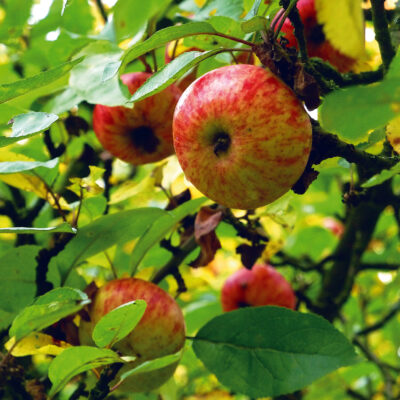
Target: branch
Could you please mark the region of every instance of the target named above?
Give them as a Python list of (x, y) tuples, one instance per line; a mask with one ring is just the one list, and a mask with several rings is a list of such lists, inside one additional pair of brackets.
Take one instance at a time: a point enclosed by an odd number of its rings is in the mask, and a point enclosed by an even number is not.
[(400, 301), (399, 301), (393, 305), (390, 310), (382, 319), (371, 325), (357, 332), (356, 333), (357, 336), (361, 336), (366, 335), (380, 329), (395, 316), (400, 310)]
[(240, 237), (248, 240), (253, 243), (265, 242), (269, 241), (269, 238), (256, 230), (256, 229), (243, 223), (237, 218), (233, 215), (232, 211), (228, 208), (223, 208), (223, 220), (234, 227)]
[(313, 121), (313, 148), (310, 155), (309, 165), (317, 165), (326, 159), (336, 157), (341, 157), (345, 159), (350, 163), (354, 163), (366, 170), (371, 171), (372, 174), (379, 172), (383, 169), (389, 169), (395, 165), (399, 161), (398, 157), (388, 157), (370, 154), (370, 153), (358, 149), (352, 144), (347, 143), (343, 141), (337, 136), (331, 133), (326, 132), (316, 121)]
[(395, 55), (395, 51), (392, 43), (390, 33), (388, 27), (388, 23), (384, 6), (384, 0), (371, 0), (371, 4), (372, 18), (374, 26), (375, 36), (379, 46), (383, 64), (386, 70), (388, 69), (392, 60)]
[(94, 388), (90, 392), (88, 400), (102, 400), (107, 397), (110, 392), (109, 384), (114, 380), (119, 370), (122, 368), (123, 364), (121, 363), (114, 363), (105, 369), (102, 373), (99, 380)]
[(104, 22), (107, 23), (108, 17), (106, 12), (102, 3), (102, 0), (96, 0), (96, 4), (102, 17), (103, 17)]
[(198, 245), (193, 235), (192, 234), (180, 248), (175, 251), (175, 253), (170, 260), (166, 263), (164, 267), (157, 271), (151, 280), (153, 283), (157, 284), (163, 280), (166, 276), (170, 274), (175, 275), (177, 270), (179, 266), (190, 253), (197, 248)]
[[(294, 28), (294, 34), (298, 43), (299, 51), (302, 62), (307, 63), (308, 57), (307, 46), (304, 33), (304, 26), (297, 8), (297, 6), (290, 10), (288, 17), (289, 16), (290, 21)], [(291, 2), (288, 0), (281, 0), (281, 5), (287, 10)]]
[(391, 271), (397, 271), (400, 267), (400, 263), (391, 264), (389, 263), (361, 263), (359, 267), (359, 271), (372, 270)]

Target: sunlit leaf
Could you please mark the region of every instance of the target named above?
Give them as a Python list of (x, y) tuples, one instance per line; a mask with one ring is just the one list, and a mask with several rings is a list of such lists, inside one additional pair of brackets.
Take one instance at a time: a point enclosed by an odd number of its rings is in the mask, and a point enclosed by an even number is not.
[(65, 349), (71, 346), (70, 344), (64, 341), (54, 339), (52, 336), (42, 333), (35, 332), (27, 336), (21, 340), (15, 345), (15, 337), (11, 338), (5, 345), (5, 347), (8, 351), (12, 349), (11, 354), (16, 357), (22, 357), (30, 355), (42, 354), (47, 355), (51, 355), (55, 356), (61, 353)]
[(194, 22), (181, 25), (168, 27), (158, 31), (145, 41), (134, 46), (125, 51), (122, 60), (124, 65), (144, 54), (154, 49), (161, 47), (171, 41), (192, 35), (208, 33), (216, 33), (215, 29), (209, 23), (203, 22)]
[(78, 231), (77, 230), (67, 223), (60, 224), (62, 225), (51, 227), (40, 228), (24, 227), (1, 228), (0, 229), (0, 234), (5, 233), (27, 234), (42, 233), (47, 233), (45, 232), (52, 233), (75, 233)]
[(222, 51), (219, 49), (204, 52), (192, 51), (186, 52), (177, 57), (156, 73), (149, 78), (133, 95), (130, 100), (134, 102), (138, 101), (155, 94), (161, 91), (171, 84), (175, 82), (193, 67), (203, 60), (213, 55), (217, 54)]
[(47, 85), (60, 78), (69, 72), (73, 67), (81, 62), (83, 58), (78, 58), (76, 59), (65, 63), (59, 66), (31, 77), (19, 80), (13, 83), (9, 84), (0, 85), (0, 103), (3, 103), (9, 100), (27, 93), (42, 86)]
[(95, 326), (92, 335), (94, 341), (98, 347), (111, 347), (116, 343), (121, 340), (134, 330), (134, 329), (144, 314), (146, 307), (146, 302), (143, 300), (136, 300), (125, 304), (124, 304), (112, 310), (101, 318)]
[(143, 235), (135, 246), (131, 256), (131, 271), (135, 270), (149, 249), (161, 240), (178, 222), (191, 213), (195, 212), (206, 200), (206, 198), (199, 198), (186, 202), (155, 221)]
[(65, 288), (58, 288), (38, 298), (32, 306), (27, 307), (20, 312), (14, 320), (9, 332), (10, 336), (14, 336), (17, 341), (33, 332), (37, 332), (49, 326), (67, 316), (77, 312), (90, 302), (86, 294), (77, 289)]
[(83, 346), (76, 346), (65, 350), (53, 360), (49, 368), (49, 378), (53, 385), (49, 394), (52, 397), (59, 391), (75, 376), (83, 372), (102, 366), (123, 361), (116, 353), (109, 349), (100, 349), (95, 347)]
[(90, 257), (116, 244), (121, 244), (138, 237), (157, 219), (164, 215), (166, 211), (156, 208), (137, 209), (124, 211), (104, 216), (85, 226), (78, 231), (78, 233), (57, 256), (52, 258), (49, 267), (50, 274), (52, 281), (58, 284), (63, 283), (72, 269), (81, 262)]

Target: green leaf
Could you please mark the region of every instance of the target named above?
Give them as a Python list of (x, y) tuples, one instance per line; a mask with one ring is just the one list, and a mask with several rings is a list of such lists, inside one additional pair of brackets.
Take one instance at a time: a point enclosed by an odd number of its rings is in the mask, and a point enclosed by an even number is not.
[(262, 0), (255, 0), (252, 6), (252, 7), (247, 14), (245, 18), (246, 20), (250, 20), (257, 16)]
[(163, 46), (169, 42), (178, 39), (188, 36), (211, 33), (215, 33), (216, 31), (209, 23), (203, 22), (193, 22), (182, 25), (179, 25), (165, 28), (154, 33), (150, 38), (145, 41), (135, 45), (124, 52), (122, 59), (123, 66), (126, 66), (129, 62), (150, 51)]
[(62, 223), (61, 225), (54, 227), (39, 228), (25, 227), (0, 228), (0, 234), (3, 233), (30, 234), (41, 233), (76, 233), (77, 229), (72, 227), (72, 226), (67, 223)]
[(129, 98), (124, 94), (128, 92), (127, 88), (121, 84), (117, 75), (114, 75), (106, 81), (102, 80), (105, 69), (110, 63), (113, 64), (119, 61), (122, 54), (122, 50), (118, 46), (107, 41), (97, 41), (87, 45), (78, 55), (84, 57), (83, 61), (72, 69), (69, 81), (70, 87), (73, 88), (77, 95), (88, 102), (94, 104), (101, 104), (111, 106), (116, 106), (125, 104)]
[(130, 101), (136, 102), (160, 92), (161, 91), (176, 81), (193, 67), (205, 59), (219, 53), (224, 50), (218, 49), (217, 49), (204, 52), (194, 51), (185, 52), (167, 64), (160, 70), (149, 78), (131, 97)]
[(51, 281), (57, 285), (64, 283), (70, 271), (78, 264), (88, 258), (116, 244), (121, 244), (138, 237), (142, 235), (154, 221), (164, 215), (166, 211), (156, 208), (140, 208), (132, 210), (124, 211), (100, 217), (100, 218), (80, 229), (77, 234), (57, 256), (53, 257), (49, 265), (49, 270)]
[(106, 365), (122, 361), (116, 353), (109, 349), (100, 349), (95, 347), (85, 346), (77, 346), (66, 349), (54, 359), (49, 368), (49, 378), (52, 383), (52, 387), (49, 394), (52, 397), (58, 392), (75, 376), (86, 371)]
[(400, 77), (393, 77), (385, 80), (379, 83), (366, 86), (356, 86), (349, 88), (338, 90), (328, 95), (325, 99), (320, 109), (320, 121), (322, 125), (326, 130), (337, 133), (342, 138), (353, 140), (357, 140), (361, 138), (370, 130), (382, 127), (389, 121), (396, 116), (395, 106), (400, 100), (400, 92), (398, 89), (400, 85)]
[(113, 22), (117, 37), (118, 42), (124, 39), (135, 36), (137, 34), (142, 31), (143, 27), (145, 27), (150, 19), (157, 13), (167, 6), (172, 0), (147, 0), (143, 2), (132, 2), (132, 0), (119, 0), (113, 9), (114, 13)]
[(120, 381), (122, 381), (133, 375), (141, 373), (145, 373), (157, 370), (166, 367), (179, 361), (182, 356), (182, 352), (177, 353), (173, 354), (147, 361), (144, 362), (138, 366), (127, 371), (125, 373), (121, 374)]
[(45, 162), (33, 161), (34, 162), (28, 161), (22, 161), (4, 162), (0, 162), (0, 174), (7, 174), (19, 172), (28, 171), (39, 167), (43, 167), (51, 169), (55, 167), (60, 159), (56, 158)]
[(0, 85), (0, 104), (27, 93), (33, 90), (49, 84), (64, 76), (66, 74), (75, 66), (82, 61), (81, 57), (76, 59), (65, 63), (57, 67), (48, 70), (31, 77), (19, 80), (15, 82), (8, 84)]
[(141, 319), (146, 309), (146, 302), (143, 300), (136, 300), (124, 304), (112, 310), (100, 319), (94, 328), (92, 335), (94, 341), (98, 347), (111, 347), (116, 343), (126, 337), (130, 333), (132, 332)]
[(355, 362), (354, 349), (344, 336), (327, 321), (317, 315), (300, 313), (281, 307), (264, 306), (236, 310), (216, 317), (200, 329), (193, 342), (193, 349), (208, 369), (216, 375), (219, 381), (235, 392), (242, 393), (254, 398), (279, 395), (289, 393), (304, 387), (320, 377), (338, 368)]
[(205, 18), (209, 17), (210, 13), (216, 16), (226, 16), (235, 19), (239, 19), (243, 13), (244, 9), (243, 8), (243, 0), (232, 0), (228, 1), (224, 0), (209, 0), (202, 8), (200, 12), (196, 16), (196, 18)]
[(367, 188), (375, 186), (380, 184), (390, 179), (396, 175), (400, 173), (400, 163), (399, 163), (395, 165), (389, 170), (384, 170), (368, 179), (365, 183), (362, 184), (362, 187)]
[(12, 38), (16, 38), (21, 36), (24, 28), (30, 15), (30, 11), (34, 0), (12, 0), (5, 3), (3, 1), (1, 6), (5, 6), (5, 10), (6, 16), (1, 22), (0, 27), (0, 42), (6, 41)]
[(32, 306), (27, 307), (19, 313), (13, 322), (9, 332), (9, 336), (15, 336), (17, 341), (31, 333), (39, 331), (49, 326), (67, 316), (77, 312), (90, 302), (86, 294), (77, 289), (67, 288), (57, 288), (38, 298)]
[(80, 103), (83, 99), (78, 95), (74, 89), (68, 87), (61, 92), (56, 95), (50, 100), (46, 104), (44, 107), (44, 110), (55, 114), (60, 114), (69, 110)]
[(250, 33), (267, 29), (269, 23), (267, 19), (265, 17), (257, 16), (243, 22), (241, 25), (242, 30), (246, 33)]
[(204, 198), (200, 198), (186, 202), (175, 209), (170, 211), (160, 218), (155, 221), (143, 234), (135, 246), (131, 256), (131, 271), (135, 271), (145, 255), (149, 250), (151, 248), (157, 243), (180, 221), (188, 215), (198, 210), (198, 208), (208, 199)]
[(36, 258), (41, 247), (35, 246), (28, 245), (15, 248), (8, 251), (3, 254), (0, 259), (0, 272), (1, 276), (0, 285), (0, 309), (10, 314), (3, 320), (1, 319), (0, 328), (5, 329), (11, 321), (13, 317), (24, 307), (31, 303), (34, 298), (36, 290), (36, 269), (37, 263)]

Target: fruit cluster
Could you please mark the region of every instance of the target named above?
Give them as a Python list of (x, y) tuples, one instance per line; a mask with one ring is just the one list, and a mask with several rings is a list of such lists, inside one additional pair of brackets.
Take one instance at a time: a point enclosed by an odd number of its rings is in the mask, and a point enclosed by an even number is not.
[[(307, 163), (311, 147), (312, 132), (310, 120), (301, 102), (290, 87), (268, 69), (253, 64), (254, 59), (244, 52), (247, 62), (215, 69), (195, 79), (196, 71), (192, 71), (177, 85), (173, 84), (157, 94), (135, 103), (132, 108), (95, 105), (93, 119), (94, 130), (103, 147), (115, 156), (134, 165), (155, 162), (175, 153), (188, 180), (209, 198), (227, 207), (242, 209), (254, 209), (274, 201), (290, 189), (300, 177)], [(80, 344), (92, 344), (91, 334), (97, 322), (110, 311), (130, 301), (142, 299), (147, 303), (145, 314), (134, 330), (116, 346), (122, 354), (136, 356), (137, 360), (121, 369), (119, 376), (125, 371), (152, 359), (175, 353), (182, 349), (185, 339), (185, 325), (183, 315), (176, 301), (164, 291), (152, 283), (137, 278), (127, 278), (110, 281), (93, 295), (87, 318), (80, 323)], [(221, 298), (223, 311), (231, 311), (241, 307), (272, 305), (295, 309), (296, 297), (289, 283), (270, 265), (256, 263), (251, 270), (242, 268), (227, 279), (222, 289)], [(313, 0), (299, 0), (297, 5), (304, 24), (309, 54), (329, 61), (341, 71), (349, 70), (353, 61), (340, 54), (325, 39), (322, 28), (318, 23)], [(176, 362), (163, 368), (135, 375), (123, 383), (123, 389), (135, 392), (152, 390), (166, 381), (174, 373)], [(136, 72), (120, 76), (132, 95), (150, 76), (150, 72)], [(186, 48), (179, 43), (167, 45), (165, 57), (166, 64), (182, 52), (199, 49)], [(291, 23), (286, 19), (281, 26), (288, 47), (297, 46)]]

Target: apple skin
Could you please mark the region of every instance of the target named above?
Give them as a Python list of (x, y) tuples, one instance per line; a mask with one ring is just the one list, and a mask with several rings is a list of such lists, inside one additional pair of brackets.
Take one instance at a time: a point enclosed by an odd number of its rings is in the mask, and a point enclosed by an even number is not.
[[(355, 66), (356, 60), (345, 55), (333, 47), (331, 43), (325, 38), (322, 25), (318, 24), (315, 6), (315, 0), (298, 0), (297, 6), (301, 19), (303, 23), (308, 53), (309, 57), (318, 57), (328, 62), (333, 66), (337, 68), (340, 73), (349, 72)], [(281, 32), (285, 33), (285, 37), (288, 41), (288, 47), (298, 47), (297, 41), (294, 34), (294, 29), (288, 17), (284, 22), (282, 27)]]
[(251, 270), (244, 268), (237, 271), (226, 280), (223, 286), (221, 294), (221, 299), (222, 307), (225, 312), (248, 306), (259, 306), (272, 305), (295, 309), (296, 303), (296, 297), (290, 285), (282, 275), (271, 266), (267, 264), (255, 264)]
[(322, 222), (323, 227), (332, 232), (333, 235), (339, 238), (344, 234), (345, 228), (344, 224), (340, 221), (332, 217), (325, 217)]
[(211, 199), (225, 206), (240, 209), (253, 209), (272, 202), (289, 190), (301, 175), (306, 165), (311, 148), (312, 130), (308, 115), (292, 90), (270, 71), (261, 67), (247, 64), (240, 64), (222, 67), (211, 71), (200, 77), (185, 90), (176, 107), (173, 123), (174, 144), (177, 157), (187, 179), (201, 192)]
[[(82, 320), (79, 328), (80, 344), (93, 345), (91, 335), (94, 327), (101, 317), (122, 304), (135, 300), (141, 299), (146, 301), (147, 305), (144, 315), (138, 324), (130, 334), (113, 347), (123, 355), (133, 355), (139, 357), (135, 361), (124, 366), (120, 371), (117, 377), (121, 374), (146, 361), (178, 352), (184, 346), (185, 338), (185, 324), (182, 312), (175, 300), (165, 291), (153, 283), (135, 278), (124, 278), (111, 281), (99, 289), (95, 293), (89, 308), (89, 322)], [(170, 378), (176, 369), (178, 362), (158, 370), (139, 374), (126, 379), (118, 388), (124, 391), (139, 392), (150, 391), (160, 386)]]
[[(176, 85), (171, 85), (161, 92), (135, 103), (132, 109), (121, 106), (112, 107), (98, 104), (94, 107), (93, 118), (93, 129), (102, 146), (117, 158), (134, 165), (139, 165), (158, 161), (174, 153), (172, 137), (172, 119), (175, 106), (182, 93)], [(122, 75), (121, 80), (128, 88), (132, 95), (152, 74), (144, 72), (135, 72)]]

